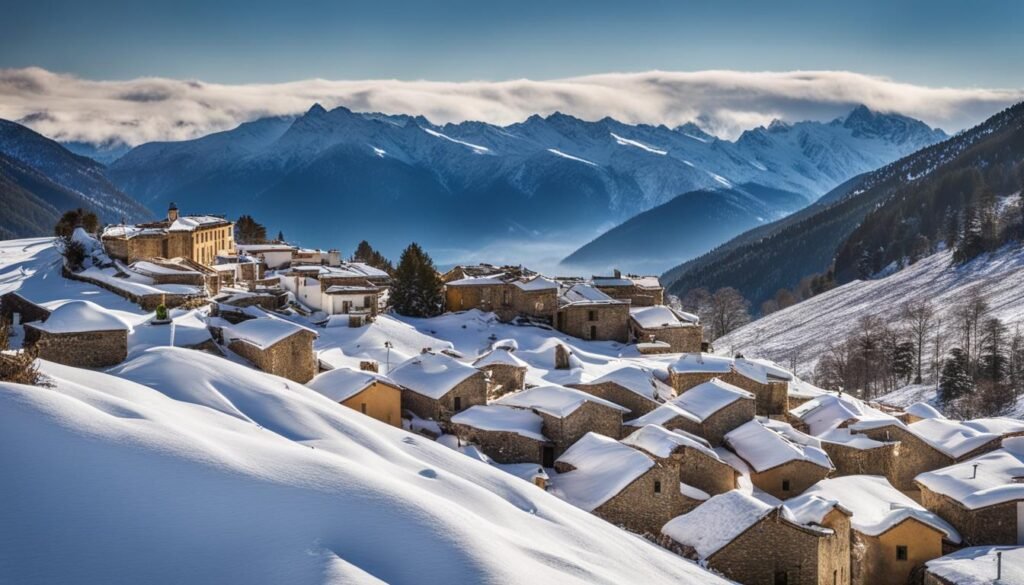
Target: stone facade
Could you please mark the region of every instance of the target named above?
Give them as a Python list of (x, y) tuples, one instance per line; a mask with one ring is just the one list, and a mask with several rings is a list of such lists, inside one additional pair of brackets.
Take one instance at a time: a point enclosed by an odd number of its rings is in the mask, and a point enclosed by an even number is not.
[(629, 338), (628, 324), (629, 320), (629, 304), (625, 303), (591, 304), (569, 304), (558, 309), (556, 321), (556, 328), (562, 332), (586, 340), (610, 340), (626, 343)]
[[(755, 401), (750, 399), (739, 399), (726, 406), (699, 422), (683, 416), (675, 416), (660, 425), (669, 430), (681, 430), (702, 437), (714, 446), (722, 445), (726, 434), (755, 418), (754, 407)], [(637, 429), (628, 427), (629, 432)]]
[(129, 264), (139, 260), (147, 260), (153, 258), (183, 257), (204, 265), (212, 265), (220, 252), (230, 252), (234, 250), (233, 223), (226, 221), (205, 225), (201, 225), (190, 231), (167, 231), (173, 220), (169, 216), (168, 221), (140, 225), (146, 232), (126, 238), (122, 235), (102, 235), (101, 240), (108, 255)]
[(845, 444), (822, 441), (821, 448), (828, 454), (836, 469), (834, 475), (838, 476), (855, 475), (873, 475), (889, 478), (893, 476), (893, 470), (896, 463), (898, 443), (885, 443), (880, 446), (868, 449), (861, 449), (850, 447)]
[(586, 401), (574, 411), (563, 417), (557, 417), (541, 411), (536, 411), (543, 420), (542, 433), (551, 440), (555, 447), (555, 457), (559, 456), (590, 431), (613, 438), (619, 439), (622, 429), (622, 414), (619, 410), (594, 402)]
[[(831, 529), (827, 532), (795, 524), (783, 518), (777, 508), (706, 559), (708, 567), (735, 581), (748, 585), (851, 585), (850, 569), (851, 533), (849, 516), (835, 509), (828, 513), (822, 521), (822, 526)], [(664, 537), (669, 547), (691, 558), (695, 557), (693, 551), (679, 545)]]
[(472, 309), (495, 313), (499, 320), (507, 322), (519, 317), (525, 317), (549, 323), (553, 322), (557, 306), (557, 288), (532, 291), (523, 290), (513, 282), (495, 284), (451, 285), (445, 286), (446, 308), (450, 311), (462, 311)]
[(127, 330), (91, 331), (83, 332), (53, 333), (38, 329), (30, 324), (25, 324), (25, 346), (33, 346), (38, 352), (38, 358), (74, 367), (94, 368), (109, 367), (123, 362), (127, 357)]
[(635, 418), (643, 415), (658, 407), (660, 403), (651, 398), (646, 397), (624, 387), (613, 381), (608, 381), (595, 384), (568, 384), (569, 387), (575, 388), (597, 397), (607, 400), (630, 410), (628, 417)]
[(1012, 501), (972, 510), (967, 508), (957, 501), (945, 495), (934, 492), (919, 484), (920, 490), (920, 501), (923, 506), (941, 517), (954, 526), (962, 537), (964, 546), (996, 545), (1018, 545), (1018, 501)]
[(643, 328), (635, 320), (631, 318), (629, 322), (629, 328), (632, 339), (638, 343), (643, 343), (653, 341), (666, 343), (669, 347), (667, 353), (693, 353), (701, 351), (703, 339), (703, 326), (696, 324), (677, 327)]
[(13, 315), (16, 314), (20, 315), (20, 323), (26, 323), (36, 321), (44, 321), (50, 316), (51, 311), (26, 299), (15, 292), (11, 292), (0, 296), (0, 317), (9, 323), (13, 323)]
[(800, 495), (808, 488), (829, 475), (831, 470), (804, 460), (794, 460), (761, 472), (757, 472), (751, 469), (750, 476), (752, 483), (757, 487), (773, 496), (783, 500)]
[(553, 448), (551, 443), (524, 436), (514, 432), (485, 430), (461, 424), (451, 423), (449, 431), (463, 440), (478, 445), (481, 451), (496, 462), (504, 464), (525, 463), (547, 464), (549, 467), (553, 462)]
[(784, 416), (789, 412), (788, 382), (772, 380), (765, 384), (738, 373), (734, 370), (727, 372), (675, 372), (670, 369), (669, 374), (669, 381), (675, 390), (680, 394), (697, 385), (716, 378), (750, 392), (755, 395), (755, 411), (758, 416)]
[(489, 374), (488, 387), (488, 392), (489, 396), (494, 397), (500, 396), (508, 393), (521, 390), (525, 388), (525, 382), (526, 368), (509, 364), (496, 363), (478, 367), (479, 369)]
[[(853, 548), (856, 552), (852, 562), (854, 585), (903, 585), (910, 582), (911, 573), (928, 561), (943, 555), (943, 533), (913, 518), (908, 518), (878, 536), (871, 536), (855, 531), (853, 535)], [(900, 553), (901, 546), (904, 553)]]
[(420, 418), (437, 420), (446, 423), (452, 415), (475, 405), (483, 405), (487, 403), (487, 389), (486, 378), (483, 372), (479, 371), (462, 381), (438, 399), (426, 396), (404, 387), (402, 393), (402, 401), (403, 409), (408, 410)]
[(243, 339), (234, 339), (229, 342), (228, 347), (254, 364), (260, 370), (301, 383), (309, 382), (316, 374), (318, 367), (313, 345), (315, 333), (305, 330), (300, 330), (268, 347), (262, 348)]
[(684, 448), (678, 458), (679, 479), (681, 482), (701, 490), (712, 496), (736, 489), (739, 473), (736, 469), (724, 462), (716, 459), (697, 449), (691, 448)]

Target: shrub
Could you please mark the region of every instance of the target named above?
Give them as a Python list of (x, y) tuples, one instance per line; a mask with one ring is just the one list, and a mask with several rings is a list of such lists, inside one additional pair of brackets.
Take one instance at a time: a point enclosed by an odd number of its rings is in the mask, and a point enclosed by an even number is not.
[(36, 362), (37, 352), (32, 346), (17, 352), (8, 352), (9, 344), (10, 325), (8, 321), (0, 318), (0, 353), (0, 375), (0, 381), (39, 386), (44, 385), (43, 376), (38, 370)]
[(157, 306), (155, 310), (157, 319), (162, 321), (167, 320), (168, 316), (168, 311), (166, 306), (162, 303)]

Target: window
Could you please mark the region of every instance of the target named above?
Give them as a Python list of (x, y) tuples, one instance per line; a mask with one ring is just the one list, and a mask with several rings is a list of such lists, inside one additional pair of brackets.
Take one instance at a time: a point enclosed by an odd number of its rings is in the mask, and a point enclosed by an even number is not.
[(654, 493), (661, 493), (661, 481), (659, 480), (655, 480), (654, 485)]
[(591, 321), (597, 321), (598, 319), (598, 312), (595, 310), (589, 310), (588, 313), (588, 320)]
[(904, 561), (908, 560), (908, 547), (905, 545), (896, 545), (896, 559), (900, 561)]
[(787, 479), (782, 481), (782, 490), (787, 492), (790, 491), (790, 480)]
[(775, 571), (774, 578), (774, 585), (788, 585), (789, 582), (788, 577), (788, 573), (785, 571)]
[(461, 411), (461, 397), (457, 396), (455, 397), (454, 398), (454, 410), (457, 411)]
[(367, 414), (367, 404), (365, 403), (361, 403), (361, 410), (362, 414)]

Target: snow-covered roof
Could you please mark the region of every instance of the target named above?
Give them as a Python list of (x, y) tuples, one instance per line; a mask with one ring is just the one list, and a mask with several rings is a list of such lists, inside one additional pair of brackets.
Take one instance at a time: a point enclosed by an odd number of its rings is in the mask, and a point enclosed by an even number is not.
[(166, 233), (166, 229), (161, 227), (143, 227), (132, 225), (112, 225), (106, 227), (103, 231), (101, 237), (109, 238), (113, 237), (130, 239), (138, 236), (155, 235), (162, 235)]
[(614, 383), (625, 389), (652, 400), (664, 401), (672, 399), (675, 393), (672, 387), (659, 380), (650, 369), (634, 365), (627, 365), (612, 371), (584, 384), (593, 384)]
[(835, 429), (849, 421), (870, 421), (877, 420), (889, 422), (898, 421), (895, 417), (867, 405), (857, 398), (847, 395), (825, 394), (806, 402), (791, 410), (791, 414), (801, 419), (808, 427), (810, 434), (819, 436)]
[(882, 476), (853, 475), (822, 480), (807, 489), (802, 495), (786, 502), (799, 506), (802, 499), (817, 497), (837, 502), (852, 513), (851, 526), (860, 533), (870, 536), (878, 536), (906, 520), (912, 518), (945, 534), (946, 539), (954, 543), (960, 543), (960, 535), (953, 526), (935, 514), (929, 511), (894, 487)]
[(632, 307), (629, 312), (633, 320), (643, 329), (658, 329), (688, 327), (699, 323), (699, 318), (690, 314), (676, 311), (666, 306), (661, 305), (646, 307)]
[(687, 353), (680, 356), (670, 367), (671, 371), (678, 373), (727, 373), (731, 371), (733, 366), (733, 359), (731, 358), (702, 353)]
[(1024, 476), (1024, 457), (1005, 449), (1000, 449), (938, 470), (922, 473), (915, 478), (917, 482), (933, 492), (945, 495), (959, 502), (969, 509), (977, 509), (1012, 501), (1024, 501), (1024, 483), (1018, 483)]
[[(951, 585), (991, 585), (995, 583), (1002, 585), (1024, 585), (1024, 546), (976, 546), (962, 549), (952, 553), (926, 562), (927, 571)], [(997, 566), (1001, 562), (1001, 578), (997, 581)]]
[(479, 368), (494, 365), (505, 365), (523, 368), (527, 368), (528, 364), (513, 354), (513, 352), (505, 347), (496, 347), (474, 361), (473, 366)]
[(981, 432), (1005, 436), (1013, 434), (1024, 433), (1024, 421), (1005, 417), (995, 417), (991, 418), (982, 418), (964, 421), (963, 425)]
[(548, 441), (542, 433), (543, 421), (540, 416), (529, 410), (498, 405), (475, 405), (451, 417), (451, 423), (460, 424), (487, 431), (506, 432), (515, 433), (524, 437), (540, 441)]
[(241, 252), (251, 253), (270, 252), (291, 252), (295, 250), (295, 247), (285, 244), (236, 244), (236, 248)]
[(614, 403), (576, 389), (555, 385), (550, 385), (531, 388), (501, 397), (493, 403), (508, 406), (534, 409), (556, 417), (566, 417), (587, 402), (595, 403), (622, 412), (628, 412), (628, 409)]
[(480, 371), (443, 354), (427, 352), (417, 355), (398, 365), (389, 373), (390, 377), (402, 386), (419, 394), (435, 399), (441, 398), (457, 385)]
[(672, 431), (656, 425), (645, 425), (621, 440), (626, 444), (643, 450), (661, 458), (667, 458), (680, 447), (695, 449), (716, 460), (722, 461), (718, 455), (704, 439), (693, 434), (678, 430)]
[[(821, 449), (810, 444), (801, 444), (793, 440), (798, 432), (784, 423), (776, 423), (778, 430), (770, 429), (766, 425), (775, 421), (753, 420), (725, 434), (725, 442), (745, 461), (757, 472), (763, 472), (793, 461), (805, 461), (826, 469), (834, 469), (827, 454)], [(785, 427), (789, 427), (789, 433), (781, 432)]]
[(627, 301), (614, 299), (596, 288), (586, 284), (578, 283), (562, 291), (560, 301), (564, 305), (576, 305), (597, 304), (601, 305), (616, 304), (627, 304)]
[(199, 272), (182, 265), (172, 266), (162, 265), (147, 261), (137, 261), (131, 264), (131, 269), (138, 272), (149, 274), (169, 275), (192, 274), (199, 274)]
[(734, 366), (737, 372), (747, 377), (755, 380), (761, 383), (767, 383), (774, 380), (789, 381), (793, 380), (793, 375), (789, 371), (770, 360), (754, 358), (736, 358), (734, 361)]
[(681, 544), (693, 548), (700, 559), (704, 560), (713, 555), (774, 510), (774, 507), (743, 492), (733, 490), (714, 496), (688, 513), (672, 519), (662, 527), (661, 532)]
[(131, 330), (130, 324), (106, 309), (90, 301), (82, 300), (72, 300), (64, 303), (52, 310), (48, 318), (43, 322), (35, 322), (31, 324), (34, 328), (53, 334), (99, 331), (126, 331)]
[(513, 284), (520, 289), (524, 291), (531, 292), (547, 290), (558, 290), (558, 283), (550, 279), (540, 275), (538, 275), (525, 280), (516, 280)]
[(842, 507), (838, 501), (815, 495), (805, 494), (786, 501), (782, 506), (784, 517), (792, 522), (803, 525), (821, 525), (827, 515), (837, 507), (848, 513), (850, 512)]
[(319, 374), (305, 385), (336, 402), (342, 402), (357, 395), (376, 381), (388, 384), (397, 388), (397, 384), (386, 376), (373, 372), (358, 370), (352, 368), (340, 367)]
[(223, 218), (214, 216), (181, 216), (169, 225), (168, 231), (194, 231), (197, 229), (219, 225), (227, 225), (231, 222)]
[(332, 285), (326, 288), (324, 292), (326, 294), (339, 295), (347, 294), (374, 293), (378, 293), (381, 289), (367, 282), (367, 285)]
[(268, 348), (281, 341), (300, 332), (305, 331), (317, 334), (313, 329), (282, 319), (262, 317), (243, 321), (237, 324), (225, 326), (223, 330), (226, 337), (245, 341), (263, 349)]
[(931, 405), (924, 402), (916, 402), (905, 409), (906, 413), (917, 417), (921, 419), (945, 419), (945, 416)]
[(661, 288), (661, 284), (658, 276), (647, 276), (626, 275), (622, 276), (594, 276), (591, 280), (594, 286), (603, 287), (626, 287), (633, 286), (650, 289)]
[(992, 441), (1000, 439), (1000, 435), (977, 430), (963, 423), (946, 419), (925, 419), (906, 426), (908, 430), (939, 451), (953, 458), (959, 458)]
[(654, 461), (642, 452), (613, 439), (590, 431), (559, 457), (558, 461), (572, 465), (576, 470), (554, 476), (551, 481), (551, 492), (581, 509), (592, 511), (616, 495), (654, 465)]
[(852, 433), (848, 428), (835, 428), (818, 435), (817, 438), (823, 443), (829, 443), (840, 444), (850, 448), (864, 450), (877, 448), (885, 446), (892, 443), (875, 440), (863, 434)]
[(776, 380), (789, 381), (794, 378), (792, 374), (780, 366), (768, 360), (747, 358), (732, 358), (702, 353), (688, 353), (681, 356), (671, 367), (672, 371), (679, 373), (724, 373), (734, 370), (738, 373), (763, 384)]
[(503, 272), (498, 274), (483, 276), (469, 276), (447, 282), (446, 286), (460, 287), (467, 286), (493, 286), (506, 284)]
[(695, 386), (640, 417), (628, 422), (628, 426), (640, 426), (648, 424), (663, 425), (677, 417), (682, 417), (696, 423), (701, 423), (715, 413), (738, 400), (746, 399), (754, 400), (753, 394), (717, 379), (713, 379), (707, 382)]

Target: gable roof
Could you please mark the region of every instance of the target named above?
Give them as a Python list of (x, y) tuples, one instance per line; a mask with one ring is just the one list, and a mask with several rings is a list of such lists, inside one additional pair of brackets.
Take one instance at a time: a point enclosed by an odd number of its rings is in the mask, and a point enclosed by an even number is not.
[[(758, 473), (795, 461), (805, 461), (826, 469), (834, 469), (831, 461), (825, 452), (812, 444), (801, 444), (795, 441), (802, 435), (788, 424), (771, 421), (753, 420), (725, 434), (725, 442)], [(808, 439), (807, 443), (814, 443), (813, 438), (804, 436)], [(773, 425), (772, 430), (765, 425)]]
[(571, 305), (599, 305), (628, 304), (628, 301), (614, 299), (596, 288), (587, 284), (577, 283), (563, 290), (559, 298), (560, 304), (564, 306)]
[(631, 307), (630, 316), (640, 328), (647, 329), (659, 329), (689, 327), (699, 324), (699, 320), (697, 316), (679, 311), (663, 305), (657, 305), (646, 307)]
[(737, 489), (714, 496), (687, 513), (672, 519), (662, 527), (661, 532), (681, 544), (693, 548), (701, 560), (707, 559), (730, 543), (752, 526), (773, 512), (776, 508)]
[(606, 383), (614, 383), (623, 388), (651, 400), (662, 401), (672, 399), (676, 393), (671, 387), (655, 377), (653, 370), (635, 365), (628, 365), (616, 369), (581, 385), (594, 385)]
[(557, 474), (551, 481), (551, 492), (578, 507), (587, 511), (593, 511), (619, 493), (654, 465), (654, 461), (642, 452), (613, 439), (590, 431), (558, 458), (558, 462), (566, 463), (575, 467), (573, 471)]
[(799, 418), (806, 424), (811, 435), (820, 436), (839, 427), (844, 423), (850, 421), (879, 421), (894, 422), (899, 420), (895, 417), (867, 405), (857, 398), (847, 395), (838, 395), (829, 393), (810, 400), (790, 411), (791, 414)]
[(494, 365), (506, 365), (523, 368), (527, 368), (528, 364), (513, 354), (511, 350), (507, 347), (496, 347), (474, 361), (472, 365), (478, 368)]
[(412, 357), (397, 366), (389, 373), (389, 377), (403, 387), (407, 389), (432, 399), (439, 399), (445, 395), (461, 382), (476, 374), (484, 375), (478, 370), (444, 354), (427, 352)]
[(344, 367), (340, 367), (319, 374), (305, 385), (309, 387), (328, 398), (336, 402), (342, 402), (356, 396), (375, 382), (381, 382), (397, 388), (397, 384), (386, 376), (373, 372)]
[(266, 349), (291, 336), (304, 331), (317, 335), (315, 331), (307, 327), (283, 319), (266, 317), (253, 318), (233, 325), (224, 325), (223, 330), (226, 337), (245, 341), (262, 349)]
[(870, 536), (878, 536), (908, 519), (914, 519), (945, 534), (948, 541), (960, 543), (960, 536), (954, 527), (895, 488), (882, 476), (853, 475), (822, 480), (807, 489), (802, 495), (787, 502), (797, 506), (801, 505), (803, 499), (817, 497), (838, 502), (852, 514), (851, 526), (860, 533)]
[(487, 431), (504, 432), (514, 433), (524, 437), (544, 442), (548, 440), (542, 433), (543, 420), (536, 414), (528, 410), (498, 405), (475, 405), (451, 417), (451, 422)]
[(534, 409), (556, 417), (564, 417), (569, 415), (589, 401), (622, 412), (630, 411), (621, 406), (577, 389), (554, 385), (531, 388), (503, 396), (492, 403), (509, 406)]
[(944, 468), (920, 474), (914, 479), (917, 483), (932, 491), (949, 497), (972, 510), (1013, 501), (1024, 501), (1024, 483), (1017, 483), (1018, 478), (1024, 478), (1024, 455), (1003, 448)]
[(640, 417), (627, 423), (631, 426), (640, 426), (648, 424), (664, 425), (676, 417), (681, 417), (700, 424), (722, 409), (740, 400), (754, 400), (753, 394), (720, 380), (716, 379), (697, 385)]
[(692, 448), (718, 461), (725, 463), (712, 448), (706, 440), (695, 435), (678, 430), (672, 431), (656, 425), (645, 425), (620, 441), (623, 443), (641, 449), (657, 457), (668, 458), (679, 448)]

